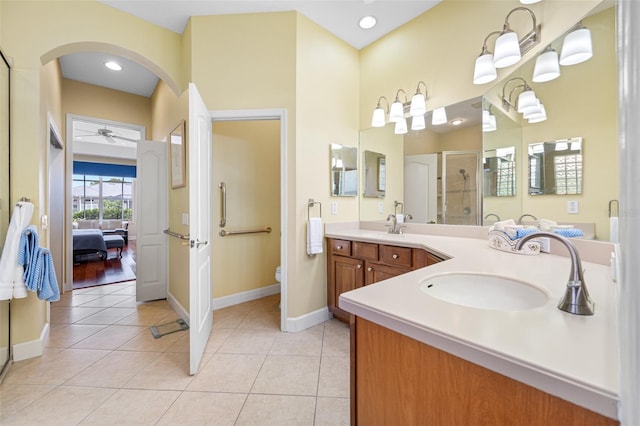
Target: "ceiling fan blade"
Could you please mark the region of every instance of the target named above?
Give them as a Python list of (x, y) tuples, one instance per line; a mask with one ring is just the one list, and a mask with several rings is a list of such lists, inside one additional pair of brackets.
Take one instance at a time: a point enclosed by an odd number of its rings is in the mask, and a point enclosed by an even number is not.
[(114, 138), (121, 139), (126, 141), (135, 142), (139, 142), (139, 140), (138, 139), (134, 139), (122, 136), (116, 134), (112, 134), (114, 135), (110, 135)]
[(106, 134), (101, 135), (110, 143), (114, 144), (117, 143), (115, 139), (110, 135)]

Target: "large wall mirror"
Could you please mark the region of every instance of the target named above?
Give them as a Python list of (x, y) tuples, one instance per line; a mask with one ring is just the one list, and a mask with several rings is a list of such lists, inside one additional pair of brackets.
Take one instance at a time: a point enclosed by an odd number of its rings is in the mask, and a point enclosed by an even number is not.
[(357, 196), (358, 188), (358, 169), (357, 165), (358, 151), (356, 147), (351, 147), (338, 144), (331, 144), (330, 149), (330, 154), (331, 166), (330, 170), (331, 182), (331, 196)]
[[(10, 135), (9, 128), (9, 107), (10, 67), (4, 55), (0, 50), (0, 254), (4, 245), (8, 228), (10, 217), (10, 198), (9, 169), (10, 165), (9, 156)], [(10, 306), (8, 300), (0, 300), (0, 382), (10, 361)]]
[(385, 196), (386, 188), (386, 173), (387, 169), (386, 164), (386, 155), (381, 153), (365, 150), (363, 162), (364, 166), (363, 183), (364, 181), (364, 197), (368, 197), (381, 198)]

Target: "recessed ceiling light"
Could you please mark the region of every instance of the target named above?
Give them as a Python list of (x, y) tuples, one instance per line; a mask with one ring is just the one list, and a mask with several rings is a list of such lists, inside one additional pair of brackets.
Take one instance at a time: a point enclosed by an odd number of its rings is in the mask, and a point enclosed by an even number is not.
[(453, 126), (457, 126), (461, 124), (462, 124), (463, 120), (461, 119), (455, 119), (451, 121), (450, 124), (455, 125)]
[(105, 62), (105, 66), (110, 69), (116, 71), (121, 71), (123, 67), (116, 62), (112, 61), (107, 61), (109, 62)]
[(360, 28), (365, 29), (369, 29), (373, 28), (376, 24), (377, 21), (375, 17), (371, 16), (365, 16), (360, 19), (359, 24)]

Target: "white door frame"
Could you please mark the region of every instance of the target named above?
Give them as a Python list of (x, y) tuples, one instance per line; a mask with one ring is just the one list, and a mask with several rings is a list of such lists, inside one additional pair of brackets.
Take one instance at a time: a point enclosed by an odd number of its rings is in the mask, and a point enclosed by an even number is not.
[(280, 308), (281, 314), (281, 330), (286, 332), (288, 314), (287, 293), (287, 221), (287, 207), (288, 203), (287, 194), (287, 109), (250, 109), (248, 110), (214, 110), (209, 112), (213, 121), (243, 121), (266, 120), (280, 120), (280, 186), (281, 203), (280, 210), (281, 234), (280, 238), (281, 252), (280, 256), (281, 278), (280, 286), (281, 296)]

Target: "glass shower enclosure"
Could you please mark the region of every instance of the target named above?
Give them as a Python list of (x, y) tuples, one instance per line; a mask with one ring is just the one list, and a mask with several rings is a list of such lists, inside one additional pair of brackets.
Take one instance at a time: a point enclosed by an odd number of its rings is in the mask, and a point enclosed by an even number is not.
[(442, 188), (441, 201), (442, 205), (441, 214), (442, 223), (446, 224), (467, 225), (481, 225), (481, 213), (482, 192), (479, 184), (481, 176), (481, 163), (482, 157), (480, 151), (443, 151), (441, 158), (442, 165), (441, 170)]

